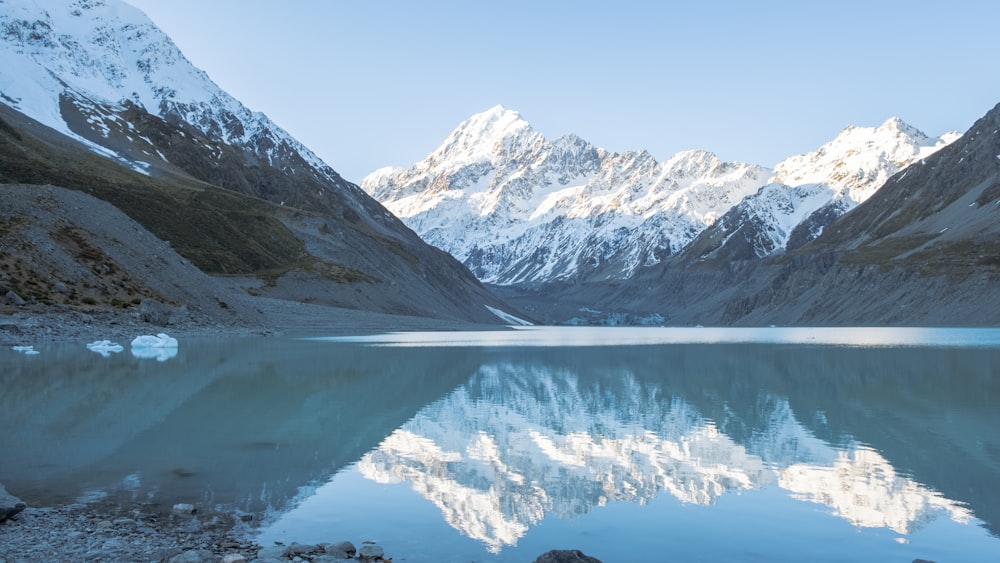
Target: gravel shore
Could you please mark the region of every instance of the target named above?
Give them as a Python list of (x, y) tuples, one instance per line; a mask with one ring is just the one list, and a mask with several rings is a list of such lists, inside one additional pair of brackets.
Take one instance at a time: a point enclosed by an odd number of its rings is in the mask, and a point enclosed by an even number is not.
[[(95, 506), (70, 505), (61, 507), (29, 508), (0, 525), (0, 561), (11, 563), (46, 561), (176, 561), (186, 553), (195, 561), (222, 561), (224, 556), (241, 556), (245, 560), (255, 560), (260, 547), (245, 538), (245, 525), (238, 525), (230, 515), (211, 514), (185, 519), (176, 515), (161, 515), (145, 507)], [(238, 561), (237, 557), (230, 557), (229, 561)]]
[(0, 345), (36, 344), (46, 342), (89, 342), (106, 339), (126, 342), (141, 334), (167, 333), (175, 337), (275, 335), (283, 336), (366, 334), (405, 331), (506, 330), (502, 325), (481, 325), (419, 317), (391, 315), (267, 298), (257, 298), (252, 301), (260, 315), (250, 323), (243, 318), (226, 321), (204, 318), (188, 312), (176, 312), (162, 323), (149, 323), (137, 310), (101, 309), (84, 309), (59, 306), (31, 306), (0, 308)]

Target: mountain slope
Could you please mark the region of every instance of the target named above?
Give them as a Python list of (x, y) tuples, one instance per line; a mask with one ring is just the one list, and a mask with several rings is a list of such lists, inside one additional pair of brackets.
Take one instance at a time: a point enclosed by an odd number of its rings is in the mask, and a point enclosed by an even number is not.
[(775, 166), (775, 177), (756, 193), (744, 199), (690, 245), (686, 253), (695, 258), (716, 257), (734, 259), (765, 256), (800, 246), (819, 235), (827, 224), (869, 198), (895, 173), (915, 162), (925, 158), (958, 138), (957, 132), (937, 137), (930, 137), (896, 118), (891, 118), (877, 128), (847, 127), (834, 139), (813, 152), (787, 158)]
[(62, 185), (91, 193), (121, 208), (208, 273), (254, 275), (265, 283), (250, 282), (247, 290), (290, 299), (395, 313), (484, 322), (500, 321), (484, 305), (503, 308), (457, 261), (425, 243), (355, 185), (348, 182), (262, 114), (251, 112), (188, 62), (168, 38), (139, 11), (116, 0), (37, 3), (32, 0), (8, 0), (0, 16), (0, 100), (5, 127), (0, 132), (0, 182)]
[(771, 172), (763, 167), (721, 161), (706, 151), (687, 151), (660, 163), (645, 151), (612, 154), (570, 134), (549, 142), (515, 112), (498, 105), (461, 123), (436, 151), (409, 169), (381, 169), (364, 178), (362, 188), (389, 208), (429, 242), (447, 250), (468, 266), (483, 281), (500, 284), (527, 283), (573, 279), (583, 276), (623, 277), (643, 266), (657, 263), (679, 250), (724, 212), (761, 186)]

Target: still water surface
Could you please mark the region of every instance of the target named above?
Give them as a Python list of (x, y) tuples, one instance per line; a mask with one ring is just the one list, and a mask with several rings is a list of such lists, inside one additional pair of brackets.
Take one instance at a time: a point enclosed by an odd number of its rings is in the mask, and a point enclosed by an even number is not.
[(378, 541), (396, 561), (527, 561), (552, 548), (576, 548), (603, 560), (754, 561), (999, 561), (1000, 553), (1000, 330), (914, 329), (697, 329), (555, 328), (483, 333), (430, 333), (302, 340), (280, 338), (182, 341), (176, 356), (162, 360), (135, 358), (127, 350), (105, 358), (80, 346), (37, 347), (38, 356), (0, 350), (0, 483), (30, 503), (137, 501), (169, 506), (177, 502), (264, 515), (259, 542)]

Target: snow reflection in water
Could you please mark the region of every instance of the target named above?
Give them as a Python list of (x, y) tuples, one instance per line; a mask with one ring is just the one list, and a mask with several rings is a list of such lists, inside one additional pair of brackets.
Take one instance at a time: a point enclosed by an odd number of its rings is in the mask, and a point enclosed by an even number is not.
[(28, 357), (8, 350), (0, 359), (0, 423), (13, 431), (0, 434), (0, 483), (29, 502), (137, 500), (167, 507), (176, 502), (192, 502), (208, 509), (244, 510), (266, 515), (261, 541), (377, 540), (392, 554), (411, 561), (525, 561), (553, 547), (576, 547), (610, 562), (669, 551), (677, 560), (914, 560), (987, 560), (1000, 551), (1000, 442), (994, 430), (1000, 426), (1000, 331), (795, 329), (535, 329), (493, 333), (410, 335), (405, 346), (277, 339), (183, 342), (175, 359), (159, 364), (119, 354), (104, 359), (81, 346)]

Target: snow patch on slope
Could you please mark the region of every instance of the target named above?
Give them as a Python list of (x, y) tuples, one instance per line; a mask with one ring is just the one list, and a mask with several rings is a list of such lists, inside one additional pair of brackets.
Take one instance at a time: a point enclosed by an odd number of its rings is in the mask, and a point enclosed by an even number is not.
[(485, 307), (492, 313), (509, 324), (515, 326), (531, 326), (534, 324), (518, 317), (517, 317), (499, 309), (486, 305)]

